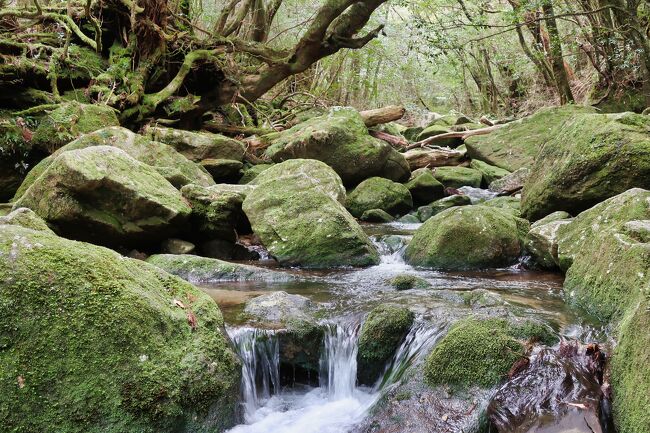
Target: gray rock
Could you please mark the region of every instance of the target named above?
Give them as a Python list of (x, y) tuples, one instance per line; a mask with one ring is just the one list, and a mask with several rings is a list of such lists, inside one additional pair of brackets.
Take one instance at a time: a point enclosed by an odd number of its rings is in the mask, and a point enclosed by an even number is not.
[(283, 291), (277, 291), (266, 295), (262, 295), (247, 301), (244, 311), (247, 314), (259, 320), (267, 322), (284, 323), (290, 320), (307, 320), (311, 318), (311, 312), (313, 308), (312, 302), (305, 296), (289, 294)]

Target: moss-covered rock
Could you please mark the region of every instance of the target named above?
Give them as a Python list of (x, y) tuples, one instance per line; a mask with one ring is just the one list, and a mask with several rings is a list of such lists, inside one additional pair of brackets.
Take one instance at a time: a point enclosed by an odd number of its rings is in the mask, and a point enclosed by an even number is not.
[(354, 185), (369, 177), (379, 176), (399, 182), (407, 180), (410, 174), (409, 166), (403, 156), (386, 143), (371, 137), (361, 117), (355, 109), (335, 107), (326, 115), (314, 117), (287, 130), (262, 136), (262, 140), (270, 144), (264, 155), (276, 162), (299, 158), (315, 159), (323, 162), (333, 168), (346, 185)]
[(111, 146), (122, 150), (135, 159), (154, 168), (173, 185), (178, 188), (189, 183), (207, 186), (214, 185), (214, 181), (206, 170), (189, 160), (169, 146), (159, 142), (153, 142), (122, 127), (108, 127), (84, 135), (60, 148), (50, 156), (44, 159), (31, 169), (15, 195), (14, 200), (17, 200), (48, 167), (57, 156), (66, 151), (83, 149), (98, 146)]
[(33, 144), (44, 151), (52, 153), (62, 146), (79, 137), (83, 134), (92, 132), (110, 126), (119, 126), (119, 122), (113, 109), (105, 105), (85, 104), (74, 102), (66, 102), (46, 114), (42, 119), (32, 138)]
[(496, 197), (481, 203), (484, 206), (498, 208), (502, 210), (510, 213), (517, 218), (521, 216), (520, 208), (521, 204), (521, 200), (517, 197), (507, 196), (502, 196), (500, 197)]
[(395, 218), (382, 209), (370, 209), (363, 212), (363, 213), (359, 219), (364, 222), (385, 223), (391, 222), (395, 220)]
[(4, 216), (0, 217), (0, 225), (15, 225), (38, 231), (42, 231), (54, 234), (54, 233), (48, 226), (45, 221), (29, 208), (18, 208)]
[(205, 159), (200, 163), (210, 174), (215, 181), (221, 183), (236, 183), (241, 178), (242, 174), (243, 163), (241, 161), (222, 159)]
[(290, 319), (285, 324), (284, 328), (278, 331), (277, 335), (279, 348), (281, 375), (283, 371), (290, 370), (292, 379), (297, 380), (302, 379), (298, 376), (307, 376), (303, 382), (315, 382), (319, 375), (320, 369), (321, 352), (323, 347), (324, 328), (312, 319)]
[(555, 130), (563, 128), (565, 123), (570, 120), (576, 115), (582, 113), (593, 113), (597, 110), (589, 107), (563, 106), (562, 107), (544, 108), (532, 115), (504, 125), (497, 130), (489, 134), (470, 137), (464, 141), (470, 158), (480, 160), (512, 172), (522, 167), (531, 167), (539, 150), (549, 139)]
[(478, 269), (510, 266), (516, 262), (522, 252), (521, 239), (528, 230), (527, 223), (499, 209), (476, 205), (452, 208), (435, 215), (424, 223), (415, 233), (405, 252), (405, 258), (409, 264), (448, 270)]
[(481, 172), (483, 179), (483, 186), (487, 187), (495, 181), (500, 179), (511, 174), (511, 172), (502, 168), (491, 165), (479, 160), (471, 160), (470, 167)]
[(266, 325), (279, 326), (283, 326), (292, 321), (298, 321), (309, 320), (314, 309), (314, 305), (310, 299), (304, 296), (295, 294), (290, 294), (284, 291), (277, 291), (254, 297), (247, 301), (244, 311), (246, 315), (253, 319)]
[(425, 222), (433, 216), (438, 214), (445, 210), (453, 207), (471, 205), (471, 200), (469, 196), (461, 194), (457, 194), (434, 201), (429, 205), (418, 208), (417, 214), (420, 221)]
[(457, 388), (464, 388), (475, 385), (488, 388), (495, 385), (504, 379), (511, 366), (524, 355), (524, 346), (518, 339), (512, 336), (509, 323), (505, 320), (497, 319), (478, 320), (474, 318), (467, 318), (456, 323), (447, 334), (434, 348), (427, 358), (424, 367), (425, 380), (430, 386), (447, 385)]
[(324, 163), (314, 160), (295, 159), (278, 164), (260, 174), (253, 182), (256, 186), (254, 190), (249, 192), (243, 204), (243, 209), (251, 223), (254, 232), (260, 239), (271, 255), (283, 264), (313, 267), (352, 266), (363, 266), (378, 263), (379, 258), (377, 250), (358, 224), (342, 205), (345, 200), (345, 191), (338, 175)]
[(415, 275), (411, 274), (400, 274), (386, 281), (386, 283), (397, 290), (425, 289), (430, 287), (430, 284), (424, 279)]
[(562, 124), (563, 128), (555, 131), (541, 149), (531, 169), (531, 175), (525, 185), (522, 194), (522, 215), (528, 219), (535, 220), (557, 210), (564, 210), (576, 214), (606, 199), (634, 187), (650, 188), (650, 117), (631, 113), (622, 113), (613, 115), (593, 114), (585, 114), (577, 115)]
[(247, 184), (255, 178), (261, 173), (267, 169), (273, 166), (273, 164), (257, 164), (259, 165), (254, 165), (243, 170), (243, 174), (238, 183), (241, 184)]
[(162, 142), (171, 146), (186, 157), (192, 161), (197, 162), (207, 159), (222, 159), (242, 161), (245, 153), (245, 148), (244, 144), (238, 141), (219, 134), (215, 134), (204, 132), (194, 132), (157, 126), (155, 127), (148, 127), (145, 131), (145, 135), (153, 140)]
[(450, 132), (447, 125), (442, 125), (434, 124), (424, 129), (418, 134), (417, 139), (419, 141), (435, 136)]
[(525, 249), (531, 256), (536, 264), (540, 267), (547, 269), (557, 269), (559, 260), (558, 257), (558, 245), (557, 240), (559, 228), (566, 224), (570, 223), (570, 220), (557, 220), (533, 226), (526, 237), (525, 244)]
[(414, 314), (406, 308), (381, 304), (370, 312), (360, 331), (357, 356), (357, 375), (359, 383), (367, 385), (373, 385), (385, 368), (386, 363), (390, 360), (409, 331), (414, 321)]
[(384, 178), (376, 177), (372, 177), (361, 182), (347, 197), (346, 206), (352, 215), (358, 218), (362, 216), (365, 211), (373, 209), (381, 209), (393, 216), (402, 215), (409, 211), (413, 207), (413, 203), (411, 195), (407, 187), (403, 185)]
[(192, 283), (210, 283), (226, 281), (252, 281), (256, 280), (265, 281), (284, 281), (293, 279), (292, 275), (258, 267), (236, 263), (227, 262), (222, 260), (188, 254), (177, 255), (173, 254), (158, 254), (148, 257), (147, 262), (169, 273), (177, 276)]
[(521, 190), (528, 179), (530, 175), (530, 169), (527, 167), (523, 167), (499, 179), (495, 180), (489, 184), (488, 189), (493, 192), (504, 194), (510, 194)]
[(427, 168), (423, 168), (413, 171), (409, 180), (405, 185), (411, 194), (415, 206), (428, 204), (445, 196), (444, 189), (445, 187), (439, 181), (435, 179), (431, 170)]
[[(17, 123), (17, 118), (0, 112), (0, 201), (10, 200), (13, 196), (25, 177), (31, 161), (32, 143), (26, 140), (22, 129)], [(29, 128), (34, 126), (25, 124), (24, 126)]]
[(118, 148), (107, 146), (97, 146), (88, 148), (63, 152), (57, 155), (42, 173), (15, 203), (15, 208), (28, 207), (49, 223), (56, 232), (71, 238), (107, 245), (129, 245), (142, 242), (159, 242), (166, 238), (186, 220), (191, 210), (176, 189), (153, 168), (134, 159)]
[(480, 171), (471, 168), (456, 166), (452, 166), (448, 167), (436, 167), (433, 173), (434, 177), (447, 188), (460, 188), (464, 186), (469, 186), (479, 188), (482, 182), (482, 175)]
[(119, 433), (220, 431), (235, 424), (241, 367), (222, 330), (224, 324), (220, 311), (212, 299), (193, 286), (146, 263), (123, 257), (107, 249), (16, 226), (1, 226), (0, 232), (0, 311), (0, 418), (6, 431), (112, 432)]

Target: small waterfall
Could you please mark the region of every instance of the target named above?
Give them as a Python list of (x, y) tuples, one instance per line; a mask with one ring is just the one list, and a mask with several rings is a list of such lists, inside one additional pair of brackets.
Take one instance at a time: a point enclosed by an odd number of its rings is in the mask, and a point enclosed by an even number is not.
[(320, 367), (320, 383), (322, 388), (326, 389), (330, 400), (337, 400), (350, 397), (352, 396), (356, 387), (358, 338), (358, 334), (360, 325), (356, 323), (349, 323), (347, 324), (328, 324), (326, 327), (324, 341), (324, 349), (321, 356)]
[[(410, 268), (405, 262), (403, 256), (405, 250), (408, 242), (403, 236), (398, 236), (402, 238), (401, 244), (397, 245), (388, 245), (384, 239), (372, 237), (372, 240), (380, 255), (380, 262), (379, 266), (390, 267), (399, 267)], [(397, 235), (393, 235), (392, 238), (397, 238)]]
[(231, 331), (230, 335), (236, 349), (242, 361), (242, 395), (245, 417), (247, 421), (251, 419), (257, 409), (274, 394), (280, 392), (279, 365), (279, 346), (277, 336), (271, 331), (253, 328), (239, 328)]

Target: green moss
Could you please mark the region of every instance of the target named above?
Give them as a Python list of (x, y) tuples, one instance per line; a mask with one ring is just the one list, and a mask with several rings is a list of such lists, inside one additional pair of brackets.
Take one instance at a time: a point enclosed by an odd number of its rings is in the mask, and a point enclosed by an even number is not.
[(425, 380), (430, 386), (447, 385), (460, 389), (475, 385), (487, 388), (495, 385), (502, 381), (512, 365), (524, 355), (524, 348), (521, 342), (511, 335), (509, 323), (505, 320), (497, 319), (478, 320), (471, 317), (460, 321), (454, 325), (448, 333), (434, 348), (425, 361), (424, 370)]
[(307, 371), (317, 377), (319, 373), (320, 367), (321, 352), (323, 345), (324, 331), (323, 327), (311, 320), (291, 319), (286, 322), (286, 328), (280, 331), (278, 334), (280, 357), (281, 363), (290, 365), (293, 368), (299, 368)]
[(453, 207), (471, 205), (471, 200), (467, 195), (458, 194), (440, 199), (433, 202), (429, 205), (418, 208), (417, 214), (421, 222), (424, 222), (433, 216), (438, 214), (445, 210)]
[(382, 209), (371, 209), (364, 211), (359, 219), (366, 222), (385, 223), (395, 221), (395, 218)]
[(31, 210), (27, 208), (19, 208), (0, 218), (0, 225), (15, 225), (34, 230), (47, 232), (53, 234), (52, 230), (47, 225), (43, 219), (42, 219)]
[(479, 160), (471, 160), (470, 167), (481, 172), (483, 179), (483, 186), (486, 187), (496, 180), (500, 179), (510, 174), (510, 171), (491, 165)]
[(361, 384), (373, 385), (383, 371), (386, 363), (393, 355), (412, 326), (414, 319), (414, 314), (406, 308), (386, 305), (380, 305), (371, 311), (361, 329), (359, 337), (357, 360), (358, 366), (358, 379)]
[(352, 215), (358, 218), (362, 216), (364, 212), (373, 209), (380, 209), (393, 216), (402, 215), (411, 210), (413, 203), (411, 195), (407, 187), (403, 185), (384, 178), (376, 177), (372, 177), (361, 182), (347, 197), (346, 206)]
[(496, 197), (485, 202), (481, 203), (481, 205), (500, 209), (509, 213), (516, 217), (520, 217), (521, 213), (520, 211), (521, 201), (519, 198), (510, 196), (505, 196), (501, 197)]
[(272, 164), (258, 164), (244, 169), (243, 174), (238, 183), (241, 184), (248, 184), (254, 179), (261, 173), (272, 166)]
[[(3, 226), (0, 230), (0, 253), (11, 254), (10, 259), (0, 261), (0, 420), (7, 431), (111, 432), (191, 432), (221, 430), (234, 424), (240, 373), (239, 362), (221, 331), (223, 320), (216, 304), (200, 290), (145, 263), (122, 257), (110, 250), (15, 226)], [(188, 321), (190, 312), (196, 319), (195, 330)]]
[(219, 134), (215, 134), (204, 132), (194, 132), (157, 126), (146, 128), (144, 135), (148, 138), (165, 143), (171, 146), (184, 156), (192, 161), (197, 162), (207, 159), (225, 159), (229, 160), (242, 161), (245, 153), (245, 145), (239, 141)]
[(407, 274), (400, 274), (386, 281), (389, 285), (393, 287), (397, 290), (423, 289), (431, 287), (427, 281), (422, 278), (415, 275)]
[(405, 185), (411, 194), (415, 205), (420, 205), (427, 204), (444, 197), (444, 186), (439, 181), (435, 179), (431, 170), (427, 168), (422, 168), (412, 172), (411, 177)]
[(469, 186), (479, 188), (482, 182), (482, 175), (480, 171), (471, 168), (454, 166), (452, 167), (436, 167), (433, 173), (434, 177), (447, 188), (460, 188), (464, 186)]
[(236, 238), (236, 227), (246, 219), (242, 211), (242, 206), (244, 195), (237, 192), (223, 191), (217, 186), (210, 188), (203, 187), (196, 185), (186, 185), (180, 191), (192, 208), (191, 225), (194, 232), (209, 239), (223, 239), (235, 242)]

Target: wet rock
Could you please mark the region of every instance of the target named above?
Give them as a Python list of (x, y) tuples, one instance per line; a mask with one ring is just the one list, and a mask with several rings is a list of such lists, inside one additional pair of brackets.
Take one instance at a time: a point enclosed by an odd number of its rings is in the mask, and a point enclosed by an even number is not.
[(423, 168), (413, 171), (409, 180), (405, 185), (411, 194), (414, 205), (418, 206), (430, 203), (445, 196), (444, 187), (439, 181), (435, 179), (431, 170), (427, 168)]
[(59, 105), (45, 115), (35, 131), (31, 141), (33, 145), (48, 153), (52, 153), (62, 146), (84, 134), (92, 132), (108, 126), (120, 126), (114, 110), (108, 106), (96, 104), (83, 104), (76, 102), (66, 102)]
[(479, 160), (471, 160), (470, 167), (481, 172), (483, 179), (483, 185), (488, 186), (495, 181), (503, 178), (511, 174), (511, 172), (502, 168), (491, 165)]
[[(3, 301), (0, 305), (0, 363), (3, 367), (3, 379), (0, 383), (0, 405), (7, 409), (3, 414), (3, 428), (18, 431), (100, 431), (113, 430), (128, 433), (147, 431), (174, 432), (182, 424), (189, 430), (225, 430), (235, 424), (242, 367), (222, 331), (224, 324), (219, 308), (211, 298), (193, 286), (144, 262), (127, 258), (107, 249), (12, 225), (0, 227), (0, 286)], [(22, 363), (20, 359), (29, 359), (28, 368)]]
[(388, 144), (369, 135), (361, 117), (357, 111), (351, 108), (334, 107), (328, 114), (312, 118), (287, 130), (262, 136), (262, 140), (271, 144), (265, 152), (265, 156), (276, 162), (300, 158), (320, 160), (333, 168), (346, 185), (354, 185), (369, 177), (380, 176), (398, 182), (407, 180), (410, 174), (409, 167), (403, 155), (396, 151)]
[(105, 245), (122, 245), (151, 241), (159, 242), (172, 234), (177, 227), (185, 222), (190, 213), (190, 209), (176, 189), (153, 168), (134, 159), (118, 148), (106, 146), (96, 146), (83, 149), (66, 151), (57, 155), (19, 200), (15, 203), (15, 207), (29, 207), (53, 226), (56, 232), (75, 239), (86, 240)]
[(208, 159), (221, 159), (242, 161), (245, 153), (245, 148), (244, 144), (238, 141), (219, 134), (215, 134), (203, 132), (194, 132), (156, 126), (157, 127), (150, 127), (145, 128), (145, 135), (154, 140), (168, 144), (192, 161), (199, 162)]
[(215, 185), (208, 172), (198, 165), (190, 161), (166, 144), (151, 141), (122, 127), (108, 127), (86, 134), (62, 147), (49, 157), (44, 159), (31, 169), (15, 195), (14, 200), (20, 198), (24, 193), (52, 163), (54, 159), (64, 152), (102, 146), (112, 146), (125, 152), (133, 158), (152, 167), (173, 185), (178, 188), (190, 183), (206, 186)]
[(519, 168), (532, 166), (539, 149), (544, 145), (555, 130), (564, 128), (565, 123), (581, 113), (593, 113), (597, 110), (590, 107), (571, 106), (566, 106), (541, 109), (532, 115), (504, 125), (496, 131), (485, 135), (469, 137), (465, 142), (470, 157), (513, 172)]
[(403, 236), (397, 235), (389, 235), (381, 238), (381, 240), (391, 253), (395, 253), (405, 247), (405, 240)]
[(495, 293), (488, 290), (482, 289), (474, 289), (463, 294), (464, 299), (466, 303), (474, 309), (476, 309), (501, 306), (505, 304), (504, 299), (499, 295)]
[(352, 215), (358, 218), (362, 216), (365, 211), (373, 209), (380, 209), (393, 216), (402, 215), (411, 210), (413, 203), (411, 195), (407, 187), (403, 185), (384, 178), (374, 177), (365, 180), (358, 185), (347, 197), (346, 206)]
[(559, 228), (563, 225), (570, 223), (570, 220), (556, 220), (542, 224), (536, 224), (532, 226), (526, 237), (525, 244), (526, 251), (530, 254), (537, 265), (546, 269), (554, 269), (558, 268), (559, 261), (558, 256), (558, 245), (557, 241)]
[(373, 385), (383, 371), (386, 363), (393, 355), (413, 324), (414, 314), (406, 308), (386, 305), (380, 305), (371, 311), (361, 329), (359, 337), (357, 361), (358, 365), (357, 374), (359, 383), (367, 385)]
[(285, 324), (285, 328), (278, 331), (278, 337), (280, 361), (280, 373), (282, 382), (292, 385), (299, 383), (317, 386), (319, 377), (321, 353), (323, 345), (324, 331), (323, 326), (319, 325), (315, 320), (310, 318), (309, 320), (301, 319), (290, 319)]
[(541, 149), (531, 169), (531, 175), (524, 186), (522, 194), (522, 215), (531, 220), (536, 220), (558, 210), (562, 210), (575, 214), (633, 187), (650, 188), (650, 117), (631, 113), (618, 114), (583, 114), (575, 117), (565, 123), (562, 129), (556, 130)]
[(505, 196), (503, 197), (496, 197), (486, 201), (481, 204), (488, 207), (497, 208), (507, 212), (516, 217), (521, 217), (520, 207), (521, 201), (518, 197)]
[(242, 161), (222, 159), (205, 159), (200, 163), (208, 172), (217, 183), (235, 183), (240, 179), (242, 175), (241, 171), (243, 167)]
[(461, 194), (456, 194), (436, 201), (427, 206), (420, 207), (417, 212), (419, 220), (423, 222), (445, 210), (453, 207), (471, 205), (471, 200), (468, 196)]
[(366, 222), (386, 223), (391, 222), (395, 220), (395, 218), (382, 209), (370, 209), (363, 212), (363, 213), (359, 219)]
[(239, 180), (239, 184), (248, 184), (261, 173), (267, 169), (273, 166), (273, 164), (258, 164), (244, 169), (242, 177)]
[(247, 315), (251, 316), (257, 320), (270, 323), (286, 323), (290, 321), (301, 320), (309, 320), (311, 317), (311, 311), (314, 307), (311, 301), (306, 297), (299, 295), (289, 294), (283, 291), (278, 291), (256, 297), (247, 302), (244, 311)]
[(377, 250), (358, 224), (342, 205), (345, 200), (345, 191), (339, 177), (330, 167), (319, 161), (295, 159), (276, 165), (260, 174), (253, 182), (257, 187), (248, 194), (243, 204), (243, 208), (251, 223), (254, 232), (261, 240), (272, 256), (282, 264), (319, 268), (337, 266), (364, 266), (378, 263), (379, 258)]
[(425, 289), (430, 287), (430, 284), (424, 279), (415, 275), (409, 274), (400, 274), (386, 281), (388, 284), (397, 290)]
[(456, 166), (458, 167), (437, 167), (434, 171), (434, 177), (446, 187), (455, 188), (460, 188), (464, 186), (470, 186), (478, 189), (481, 185), (482, 179), (482, 175), (480, 171), (470, 168)]
[(164, 253), (173, 254), (189, 254), (193, 252), (196, 248), (194, 244), (190, 242), (175, 238), (171, 238), (166, 240), (162, 243), (161, 248)]
[(5, 216), (0, 217), (0, 225), (14, 225), (38, 231), (41, 231), (53, 234), (55, 233), (50, 229), (45, 221), (30, 209), (22, 207), (24, 208), (18, 208), (9, 213)]
[(405, 224), (419, 224), (420, 222), (419, 218), (414, 214), (408, 214), (401, 217), (397, 220), (397, 222)]
[(450, 270), (478, 269), (510, 266), (516, 262), (522, 251), (522, 238), (528, 230), (528, 223), (499, 209), (476, 205), (451, 208), (436, 215), (425, 222), (415, 233), (405, 252), (406, 261), (411, 265)]
[(183, 279), (192, 283), (210, 283), (226, 281), (248, 281), (252, 280), (269, 281), (285, 281), (293, 279), (292, 275), (284, 273), (253, 266), (227, 262), (221, 260), (187, 254), (180, 255), (166, 254), (151, 255), (147, 260), (147, 262)]
[(526, 167), (523, 167), (499, 179), (495, 180), (489, 184), (489, 190), (500, 194), (510, 194), (521, 190), (530, 175), (530, 169)]

